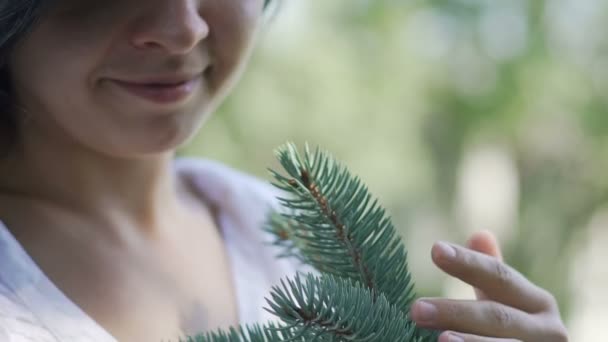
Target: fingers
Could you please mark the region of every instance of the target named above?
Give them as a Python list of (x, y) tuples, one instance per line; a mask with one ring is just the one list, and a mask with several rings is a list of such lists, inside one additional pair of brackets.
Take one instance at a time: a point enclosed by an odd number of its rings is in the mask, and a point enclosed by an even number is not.
[(444, 332), (439, 336), (438, 342), (521, 342), (523, 341), (510, 338), (501, 338), (485, 337), (476, 335), (466, 334), (454, 332)]
[(474, 233), (468, 241), (467, 246), (471, 249), (487, 255), (492, 256), (503, 262), (503, 259), (500, 247), (495, 236), (489, 231), (483, 231)]
[(412, 309), (412, 317), (420, 327), (441, 330), (465, 331), (472, 334), (483, 336), (492, 336), (500, 338), (515, 338), (525, 341), (535, 341), (544, 333), (538, 325), (538, 320), (530, 314), (502, 304), (490, 301), (461, 301), (445, 299), (428, 299), (417, 300)]
[(411, 315), (418, 325), (435, 330), (448, 330), (439, 337), (439, 342), (514, 342), (518, 341), (533, 342), (568, 342), (568, 335), (559, 314), (557, 303), (552, 295), (529, 281), (517, 271), (502, 262), (501, 251), (493, 235), (488, 232), (481, 232), (472, 236), (468, 243), (469, 249), (441, 242), (435, 244), (432, 251), (433, 260), (444, 271), (474, 286), (482, 299), (478, 301), (459, 301), (444, 299), (421, 299), (412, 306)]
[[(476, 232), (467, 242), (467, 247), (472, 250), (491, 256), (503, 261), (502, 254), (499, 245), (495, 236), (491, 232), (487, 231)], [(478, 288), (474, 288), (477, 299), (482, 300), (486, 300), (490, 298)]]
[(544, 290), (531, 283), (521, 274), (497, 259), (493, 257), (458, 246), (439, 242), (433, 246), (432, 257), (437, 266), (447, 273), (458, 278), (482, 291), (487, 298), (522, 310), (529, 313), (541, 312), (555, 306), (553, 297)]

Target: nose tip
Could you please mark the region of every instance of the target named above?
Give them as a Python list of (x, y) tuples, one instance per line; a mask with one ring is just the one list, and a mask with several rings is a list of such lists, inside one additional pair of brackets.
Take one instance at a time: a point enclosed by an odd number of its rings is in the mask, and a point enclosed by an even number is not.
[(177, 53), (190, 51), (209, 35), (210, 30), (208, 24), (198, 16), (196, 19), (189, 20), (189, 22), (184, 21), (182, 27), (174, 27), (174, 31), (171, 39), (167, 40), (164, 45), (169, 49), (171, 49)]
[(173, 54), (182, 54), (190, 51), (209, 36), (210, 28), (195, 6), (185, 5), (183, 1), (174, 1), (169, 1), (168, 8), (161, 9), (157, 9), (155, 14), (146, 18), (141, 18), (140, 25), (133, 37), (133, 45), (138, 48), (162, 48)]

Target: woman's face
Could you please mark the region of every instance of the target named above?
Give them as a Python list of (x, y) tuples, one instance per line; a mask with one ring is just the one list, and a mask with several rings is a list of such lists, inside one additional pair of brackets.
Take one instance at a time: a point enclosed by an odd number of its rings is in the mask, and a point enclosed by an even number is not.
[(16, 48), (9, 61), (9, 68), (18, 104), (29, 113), (19, 135), (27, 136), (28, 130), (56, 139), (66, 138), (96, 151), (119, 157), (130, 157), (161, 153), (175, 148), (191, 137), (209, 113), (213, 111), (239, 73), (240, 67), (248, 57), (252, 40), (262, 14), (263, 0), (58, 0), (32, 31)]

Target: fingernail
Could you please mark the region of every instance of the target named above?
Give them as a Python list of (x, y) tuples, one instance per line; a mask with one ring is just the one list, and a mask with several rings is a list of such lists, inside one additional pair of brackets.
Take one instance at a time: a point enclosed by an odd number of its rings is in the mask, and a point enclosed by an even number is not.
[(425, 322), (427, 323), (432, 322), (436, 319), (437, 313), (437, 308), (432, 304), (428, 302), (424, 301), (418, 301), (415, 306), (413, 311), (413, 315), (415, 320), (421, 322)]
[(438, 257), (446, 259), (452, 259), (456, 256), (456, 252), (454, 248), (448, 244), (444, 242), (437, 242), (436, 245), (436, 249), (437, 249), (439, 253)]
[(456, 334), (450, 333), (448, 336), (448, 342), (464, 342), (464, 339)]

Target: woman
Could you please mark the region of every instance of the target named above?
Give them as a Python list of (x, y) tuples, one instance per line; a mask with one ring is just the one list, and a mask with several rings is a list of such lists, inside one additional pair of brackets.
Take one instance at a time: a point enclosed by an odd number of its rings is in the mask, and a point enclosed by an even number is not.
[[(275, 252), (260, 243), (265, 239), (259, 229), (267, 207), (273, 204), (273, 192), (265, 183), (212, 161), (174, 160), (174, 150), (192, 136), (227, 94), (249, 56), (265, 6), (264, 0), (119, 0), (97, 1), (73, 0), (4, 0), (0, 7), (0, 118), (5, 154), (0, 161), (0, 341), (160, 341), (215, 328), (267, 319), (261, 308), (270, 285), (294, 271), (293, 265), (274, 259)], [(412, 316), (421, 326), (445, 330), (439, 341), (567, 341), (555, 299), (500, 261), (500, 252), (491, 234), (475, 234), (467, 248), (440, 242), (433, 247), (432, 258), (442, 270), (475, 286), (479, 301), (453, 301), (446, 299), (422, 299), (413, 306)]]

